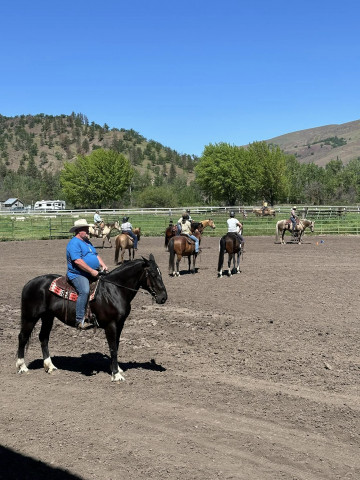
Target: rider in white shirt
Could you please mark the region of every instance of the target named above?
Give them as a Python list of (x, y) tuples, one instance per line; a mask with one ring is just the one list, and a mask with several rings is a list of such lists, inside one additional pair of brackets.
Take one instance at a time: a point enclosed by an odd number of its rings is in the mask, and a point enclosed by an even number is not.
[(103, 221), (100, 215), (98, 210), (97, 209), (94, 215), (94, 219), (95, 229), (98, 229), (99, 231), (100, 236), (102, 232), (102, 227), (101, 225)]
[(236, 233), (241, 243), (241, 248), (244, 249), (244, 239), (241, 233), (242, 231), (243, 226), (235, 217), (235, 213), (234, 211), (230, 211), (230, 217), (227, 221), (228, 229), (228, 233)]
[(128, 220), (129, 220), (129, 217), (123, 217), (121, 227), (122, 234), (123, 233), (130, 235), (133, 240), (134, 244), (134, 249), (137, 250), (138, 237), (137, 236), (133, 231), (133, 228), (131, 224)]

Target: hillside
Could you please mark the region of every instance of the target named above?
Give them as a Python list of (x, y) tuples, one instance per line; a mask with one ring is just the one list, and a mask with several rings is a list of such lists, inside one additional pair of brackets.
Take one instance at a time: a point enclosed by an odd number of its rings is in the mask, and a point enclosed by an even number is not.
[(360, 120), (337, 125), (330, 125), (298, 131), (285, 134), (265, 141), (269, 144), (278, 145), (284, 152), (295, 155), (298, 160), (302, 163), (308, 163), (312, 162), (320, 166), (326, 165), (329, 161), (339, 159), (346, 165), (351, 160), (360, 156)]
[(181, 154), (153, 140), (148, 140), (135, 131), (115, 128), (111, 129), (106, 125), (102, 126), (89, 121), (85, 115), (72, 113), (71, 115), (63, 115), (53, 116), (42, 114), (11, 117), (0, 116), (0, 162), (11, 170), (18, 171), (22, 168), (26, 169), (29, 161), (33, 161), (40, 170), (54, 173), (61, 170), (65, 161), (72, 161), (80, 154), (86, 155), (99, 148), (115, 150), (128, 158), (136, 169), (142, 174), (147, 172), (153, 177), (158, 175), (185, 174), (189, 181), (194, 178), (193, 169), (196, 157), (185, 154)]

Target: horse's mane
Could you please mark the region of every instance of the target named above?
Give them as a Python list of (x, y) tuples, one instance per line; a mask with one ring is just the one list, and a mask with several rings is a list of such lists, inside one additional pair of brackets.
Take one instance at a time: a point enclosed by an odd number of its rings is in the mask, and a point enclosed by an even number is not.
[(127, 273), (128, 270), (132, 270), (134, 267), (134, 266), (144, 262), (144, 260), (142, 259), (135, 259), (130, 261), (129, 261), (120, 265), (119, 266), (114, 268), (112, 271), (107, 274), (107, 276), (110, 276), (115, 275), (121, 273)]

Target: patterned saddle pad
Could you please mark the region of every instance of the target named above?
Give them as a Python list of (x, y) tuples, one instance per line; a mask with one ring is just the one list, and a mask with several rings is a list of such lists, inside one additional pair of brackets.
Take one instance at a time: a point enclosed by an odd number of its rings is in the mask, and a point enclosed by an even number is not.
[[(70, 300), (75, 302), (78, 298), (78, 294), (76, 290), (67, 280), (67, 276), (62, 276), (55, 279), (50, 285), (49, 290), (56, 295), (62, 298)], [(96, 292), (98, 284), (98, 280), (90, 283), (90, 289), (89, 302), (95, 299)]]

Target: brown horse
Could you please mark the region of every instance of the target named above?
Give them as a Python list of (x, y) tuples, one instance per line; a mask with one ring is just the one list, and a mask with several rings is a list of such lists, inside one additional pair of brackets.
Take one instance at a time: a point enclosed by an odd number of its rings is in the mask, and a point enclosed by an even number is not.
[[(197, 253), (195, 253), (195, 242), (186, 235), (180, 235), (171, 238), (168, 245), (168, 249), (170, 253), (169, 260), (169, 274), (173, 276), (180, 276), (179, 268), (179, 264), (183, 256), (184, 257), (188, 257), (188, 272), (191, 273), (191, 256), (193, 259), (193, 273), (196, 273), (196, 263)], [(192, 234), (198, 238), (200, 244), (201, 239), (201, 235), (198, 229)], [(175, 267), (175, 254), (176, 256), (176, 270)]]
[(102, 238), (103, 241), (102, 248), (104, 248), (105, 239), (107, 239), (110, 244), (110, 247), (112, 247), (111, 238), (111, 233), (113, 229), (116, 229), (120, 231), (120, 226), (118, 222), (119, 221), (116, 221), (112, 223), (107, 223), (101, 222), (100, 227), (102, 230), (98, 229), (100, 228), (92, 224), (89, 228), (89, 231), (90, 237)]
[(275, 217), (276, 213), (274, 209), (271, 209), (267, 207), (263, 209), (262, 208), (258, 209), (253, 209), (253, 213), (255, 213), (255, 216), (271, 216)]
[[(135, 253), (134, 247), (134, 243), (132, 239), (128, 234), (122, 233), (115, 238), (115, 265), (118, 265), (119, 251), (121, 251), (121, 256), (120, 263), (124, 262), (125, 249), (129, 251), (129, 260), (131, 260), (131, 250), (132, 252), (132, 259), (134, 259)], [(139, 242), (140, 240), (141, 232), (141, 228), (133, 228), (133, 232), (137, 237)]]
[[(227, 275), (230, 276), (234, 273), (241, 273), (240, 266), (240, 257), (242, 252), (240, 239), (236, 233), (228, 233), (220, 239), (219, 248), (218, 273), (218, 278), (222, 277), (222, 271), (225, 253), (229, 254), (228, 255), (228, 271)], [(231, 269), (231, 264), (233, 261), (233, 269)]]
[[(191, 221), (191, 230), (193, 234), (197, 229), (201, 234), (203, 231), (206, 227), (210, 227), (211, 229), (215, 229), (216, 227), (214, 222), (211, 218), (204, 220), (200, 222)], [(176, 236), (177, 230), (177, 225), (173, 225), (172, 221), (169, 225), (165, 231), (165, 248), (167, 248), (170, 240), (172, 237)]]
[[(309, 228), (312, 233), (314, 230), (314, 222), (306, 219), (299, 219), (296, 226), (296, 230), (295, 235), (293, 233), (293, 239), (299, 244), (301, 244), (301, 240), (303, 235), (306, 228)], [(280, 243), (285, 245), (284, 236), (286, 231), (292, 232), (292, 225), (291, 220), (287, 219), (285, 220), (281, 220), (276, 223), (276, 243), (279, 239), (279, 236), (281, 236)]]

